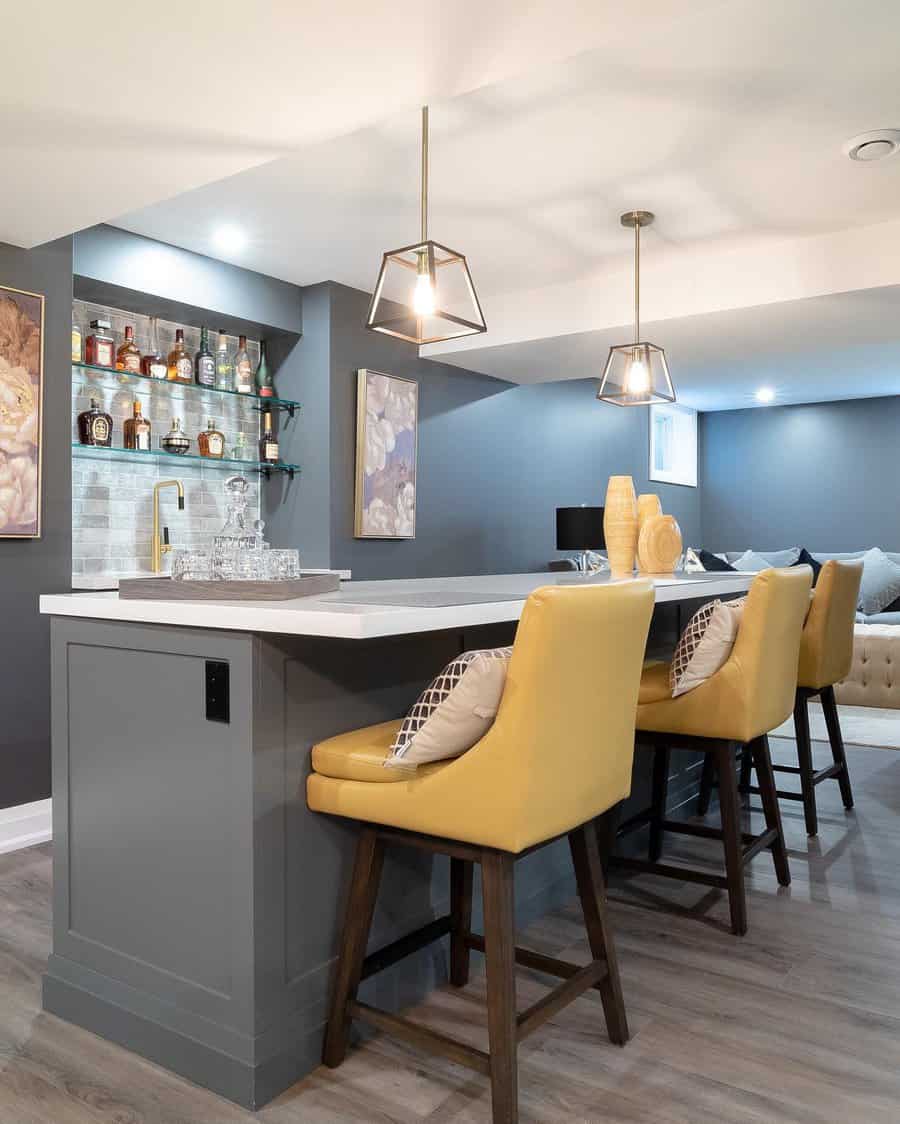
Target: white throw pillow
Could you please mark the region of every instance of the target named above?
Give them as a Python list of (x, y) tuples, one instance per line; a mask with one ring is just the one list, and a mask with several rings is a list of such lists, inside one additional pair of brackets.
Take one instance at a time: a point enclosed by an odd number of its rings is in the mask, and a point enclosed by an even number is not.
[(736, 639), (746, 599), (725, 602), (717, 599), (702, 606), (692, 617), (679, 640), (670, 668), (670, 685), (672, 696), (676, 697), (696, 688), (717, 672), (729, 659)]
[(694, 548), (688, 547), (685, 553), (684, 564), (683, 568), (685, 573), (690, 573), (705, 572), (705, 568), (700, 558), (698, 553)]
[(505, 685), (512, 647), (465, 652), (449, 663), (422, 693), (408, 713), (391, 747), (391, 755), (384, 761), (387, 767), (417, 765), (456, 757), (466, 752), (489, 730), (496, 716)]
[(900, 567), (881, 548), (873, 547), (862, 556), (863, 566), (858, 607), (866, 616), (883, 612), (900, 594)]

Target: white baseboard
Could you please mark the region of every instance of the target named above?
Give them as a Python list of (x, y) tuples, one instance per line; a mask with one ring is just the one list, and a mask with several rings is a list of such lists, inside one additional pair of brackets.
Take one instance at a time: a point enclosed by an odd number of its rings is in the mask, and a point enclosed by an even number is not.
[(0, 854), (8, 853), (49, 841), (52, 837), (51, 799), (43, 800), (4, 809), (0, 809)]

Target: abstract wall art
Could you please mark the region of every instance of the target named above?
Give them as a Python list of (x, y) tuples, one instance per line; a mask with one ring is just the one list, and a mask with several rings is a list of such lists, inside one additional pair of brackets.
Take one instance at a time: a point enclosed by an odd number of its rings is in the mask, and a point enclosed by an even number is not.
[(44, 305), (44, 296), (0, 285), (0, 538), (36, 538), (40, 536), (42, 398)]
[(415, 537), (416, 519), (416, 475), (418, 408), (418, 385), (415, 381), (361, 368), (358, 372), (355, 513), (355, 533), (356, 538), (410, 539)]

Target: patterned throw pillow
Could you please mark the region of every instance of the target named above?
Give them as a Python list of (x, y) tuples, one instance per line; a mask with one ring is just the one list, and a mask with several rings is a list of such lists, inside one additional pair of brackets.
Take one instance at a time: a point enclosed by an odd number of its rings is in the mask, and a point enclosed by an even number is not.
[(385, 766), (415, 765), (457, 757), (472, 747), (490, 728), (496, 716), (505, 684), (512, 647), (467, 651), (449, 663), (421, 694), (406, 716), (391, 747), (391, 754), (386, 760)]
[(738, 631), (746, 599), (725, 602), (717, 599), (702, 606), (692, 617), (679, 640), (670, 668), (670, 685), (672, 696), (676, 697), (696, 688), (717, 672), (729, 659)]

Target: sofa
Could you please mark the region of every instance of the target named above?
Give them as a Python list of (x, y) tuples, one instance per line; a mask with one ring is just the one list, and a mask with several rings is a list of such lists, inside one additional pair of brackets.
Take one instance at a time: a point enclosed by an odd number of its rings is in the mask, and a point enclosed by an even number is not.
[[(872, 614), (857, 613), (852, 667), (848, 677), (834, 688), (837, 702), (847, 705), (900, 709), (900, 610), (900, 599), (896, 599), (881, 612)], [(830, 559), (849, 560), (862, 558), (865, 551), (840, 553), (810, 552), (817, 561), (824, 562)], [(744, 551), (721, 552), (720, 556), (732, 564)], [(890, 559), (900, 565), (900, 553), (885, 552)], [(756, 551), (764, 558), (785, 552)]]

